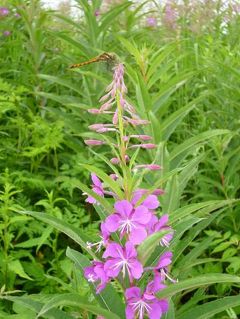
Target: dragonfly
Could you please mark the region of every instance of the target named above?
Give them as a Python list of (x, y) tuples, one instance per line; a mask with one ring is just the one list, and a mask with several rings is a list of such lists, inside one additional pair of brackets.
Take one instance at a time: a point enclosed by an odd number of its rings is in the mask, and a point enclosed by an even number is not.
[(87, 61), (81, 62), (82, 63), (72, 64), (70, 67), (70, 69), (77, 68), (94, 63), (99, 62), (106, 62), (111, 65), (116, 63), (116, 55), (112, 53), (110, 53), (104, 52), (104, 53), (97, 56)]

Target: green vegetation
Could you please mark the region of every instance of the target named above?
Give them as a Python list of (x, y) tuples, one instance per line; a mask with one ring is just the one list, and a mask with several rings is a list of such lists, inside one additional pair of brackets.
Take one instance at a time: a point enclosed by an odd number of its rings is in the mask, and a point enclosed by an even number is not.
[[(114, 52), (125, 65), (128, 96), (141, 118), (149, 120), (151, 124), (139, 130), (138, 134), (152, 135), (158, 152), (141, 152), (141, 161), (148, 163), (155, 162), (164, 168), (159, 172), (146, 174), (142, 180), (146, 189), (157, 185), (165, 190), (165, 195), (161, 197), (161, 212), (170, 214), (170, 223), (175, 231), (174, 239), (170, 246), (174, 256), (171, 275), (179, 281), (160, 292), (158, 296), (170, 298), (170, 309), (163, 319), (198, 319), (202, 318), (235, 319), (240, 316), (240, 144), (239, 140), (240, 110), (240, 41), (240, 9), (238, 3), (226, 5), (223, 1), (183, 1), (182, 6), (175, 1), (165, 6), (159, 6), (160, 1), (129, 1), (75, 0), (78, 9), (69, 10), (66, 3), (59, 11), (47, 10), (36, 0), (8, 0), (0, 4), (9, 10), (7, 14), (0, 8), (0, 300), (0, 318), (25, 319), (43, 318), (90, 319), (100, 315), (106, 318), (121, 318), (121, 290), (116, 283), (95, 299), (92, 291), (82, 273), (82, 268), (89, 264), (91, 251), (86, 252), (85, 241), (97, 241), (101, 212), (99, 207), (94, 208), (85, 202), (84, 187), (90, 185), (89, 170), (101, 169), (110, 174), (110, 169), (102, 159), (109, 156), (109, 150), (103, 147), (99, 154), (86, 147), (82, 139), (95, 136), (87, 129), (95, 120), (86, 110), (99, 107), (99, 100), (112, 77), (111, 69), (104, 62), (91, 64), (83, 68), (69, 69), (70, 64), (82, 62), (105, 52)], [(150, 259), (158, 258), (162, 248), (154, 246)], [(112, 305), (112, 293), (116, 297)]]

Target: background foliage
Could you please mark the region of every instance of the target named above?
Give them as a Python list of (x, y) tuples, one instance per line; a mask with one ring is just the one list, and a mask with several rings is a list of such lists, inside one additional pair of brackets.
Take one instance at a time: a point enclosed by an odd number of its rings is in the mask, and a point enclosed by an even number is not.
[[(160, 5), (158, 1), (125, 1), (77, 0), (72, 10), (65, 1), (57, 11), (46, 10), (37, 0), (25, 1), (12, 0), (0, 3), (9, 9), (9, 14), (0, 16), (0, 197), (1, 204), (0, 209), (0, 283), (2, 300), (0, 304), (0, 318), (34, 318), (37, 312), (40, 318), (93, 318), (91, 313), (99, 313), (92, 308), (93, 296), (79, 269), (87, 262), (86, 256), (75, 251), (83, 252), (75, 235), (68, 230), (67, 225), (74, 225), (84, 238), (97, 239), (99, 220), (97, 213), (85, 202), (80, 183), (89, 185), (89, 174), (80, 164), (88, 164), (106, 169), (106, 165), (83, 145), (83, 137), (89, 136), (87, 126), (94, 123), (85, 109), (98, 106), (98, 101), (111, 77), (111, 73), (103, 64), (87, 66), (83, 69), (69, 70), (68, 65), (86, 60), (103, 52), (114, 52), (125, 62), (129, 94), (141, 117), (149, 119), (151, 124), (142, 134), (153, 134), (158, 150), (155, 162), (165, 167), (161, 173), (146, 176), (144, 183), (148, 188), (163, 178), (162, 186), (167, 190), (161, 202), (162, 212), (168, 212), (177, 236), (172, 246), (175, 258), (172, 273), (183, 286), (171, 293), (173, 306), (166, 318), (236, 318), (240, 317), (239, 281), (223, 280), (217, 283), (221, 273), (240, 276), (240, 207), (238, 201), (240, 189), (239, 96), (240, 74), (239, 61), (240, 44), (238, 40), (240, 24), (240, 8), (238, 3), (219, 1), (168, 1), (166, 5)], [(187, 282), (185, 289), (184, 281), (214, 273), (216, 277), (207, 277), (200, 288)], [(46, 215), (27, 214), (18, 214), (18, 210), (42, 212)], [(154, 158), (143, 153), (142, 158), (149, 162)], [(107, 155), (107, 150), (103, 149), (103, 155)]]

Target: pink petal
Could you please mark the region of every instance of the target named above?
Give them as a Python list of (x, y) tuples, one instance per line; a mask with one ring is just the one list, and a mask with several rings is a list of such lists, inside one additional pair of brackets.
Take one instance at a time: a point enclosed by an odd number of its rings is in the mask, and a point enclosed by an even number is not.
[(91, 176), (92, 181), (94, 185), (100, 188), (102, 187), (102, 184), (100, 180), (97, 176), (96, 174), (92, 173)]
[(137, 252), (135, 248), (134, 249), (134, 245), (131, 242), (127, 242), (125, 246), (126, 255), (126, 259), (135, 258), (137, 256)]
[(156, 195), (150, 195), (143, 201), (142, 205), (143, 205), (150, 209), (155, 209), (159, 207), (159, 202)]
[(96, 199), (91, 196), (88, 196), (85, 201), (86, 202), (91, 203), (89, 204), (94, 204), (98, 201), (94, 200)]
[(162, 315), (162, 310), (161, 305), (157, 300), (156, 298), (156, 302), (152, 303), (151, 305), (151, 309), (149, 313), (149, 319), (160, 319)]
[(129, 239), (134, 245), (138, 245), (139, 244), (147, 237), (147, 233), (145, 229), (143, 227), (139, 227), (139, 228), (133, 230), (130, 235), (129, 238)]
[(170, 252), (166, 252), (162, 254), (159, 260), (158, 264), (156, 268), (157, 269), (163, 268), (171, 264), (172, 260), (171, 261), (172, 257), (172, 252), (168, 251)]
[(121, 268), (119, 265), (117, 268), (117, 263), (121, 260), (117, 259), (109, 259), (111, 260), (107, 260), (104, 266), (104, 270), (106, 271), (107, 276), (112, 277), (110, 278), (114, 278), (117, 277), (121, 270)]
[(158, 222), (155, 226), (155, 230), (157, 231), (159, 230), (168, 223), (168, 220), (169, 218), (167, 214), (164, 215), (160, 218)]
[(132, 221), (134, 221), (140, 224), (146, 225), (147, 224), (148, 224), (151, 219), (152, 215), (145, 206), (141, 205), (135, 209), (135, 210), (132, 216)]
[(134, 319), (134, 313), (135, 313), (133, 309), (130, 305), (127, 305), (125, 312), (126, 316), (126, 319)]
[(132, 262), (131, 263), (129, 266), (131, 270), (131, 274), (133, 278), (138, 279), (142, 276), (143, 271), (143, 267), (141, 263), (138, 261), (136, 260)]
[(141, 297), (141, 289), (137, 287), (130, 287), (132, 288), (127, 288), (125, 292), (126, 299), (129, 301), (129, 300), (133, 298), (136, 299), (140, 299)]
[(158, 301), (161, 306), (162, 310), (163, 313), (167, 312), (169, 308), (169, 304), (167, 300), (165, 299), (160, 300)]
[(115, 258), (119, 258), (119, 257), (123, 256), (123, 250), (121, 246), (119, 244), (115, 243), (112, 243), (108, 245), (103, 255), (103, 258), (111, 257)]
[(105, 225), (106, 229), (110, 232), (114, 232), (119, 228), (119, 224), (120, 218), (118, 214), (113, 214), (111, 215), (106, 218)]
[(117, 213), (118, 213), (122, 216), (126, 218), (129, 217), (130, 213), (132, 212), (133, 208), (132, 204), (126, 200), (124, 200), (116, 202), (114, 206)]

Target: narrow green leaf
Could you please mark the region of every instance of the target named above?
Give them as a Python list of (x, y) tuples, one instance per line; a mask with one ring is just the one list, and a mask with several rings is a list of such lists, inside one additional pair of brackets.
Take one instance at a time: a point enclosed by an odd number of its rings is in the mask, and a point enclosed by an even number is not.
[(81, 90), (80, 90), (79, 86), (73, 86), (75, 85), (71, 82), (66, 80), (59, 77), (54, 76), (45, 74), (38, 74), (38, 78), (39, 76), (40, 78), (51, 82), (56, 83), (68, 88), (69, 89), (74, 91), (78, 93), (79, 94), (81, 94)]
[(111, 10), (110, 10), (105, 14), (104, 14), (100, 20), (100, 32), (105, 32), (108, 27), (112, 24), (113, 24), (115, 19), (125, 10), (130, 6), (132, 5), (132, 3), (131, 1), (127, 1), (117, 6), (116, 4)]
[(169, 231), (165, 230), (157, 232), (156, 232), (149, 236), (139, 245), (137, 249), (138, 253), (138, 258), (144, 266), (145, 264), (146, 266), (147, 261), (160, 241)]
[[(43, 306), (45, 304), (42, 302), (37, 301), (31, 298), (31, 296), (27, 297), (23, 296), (18, 297), (14, 296), (0, 296), (0, 299), (7, 300), (17, 303), (35, 312), (36, 313), (38, 313)], [(45, 318), (52, 319), (75, 319), (71, 315), (61, 310), (56, 309), (52, 309), (47, 313), (45, 314)], [(41, 299), (39, 297), (38, 295), (38, 299)]]
[(81, 297), (79, 294), (75, 293), (65, 293), (67, 294), (62, 294), (59, 296), (53, 297), (50, 301), (45, 304), (39, 312), (37, 318), (41, 317), (42, 316), (50, 310), (57, 307), (62, 306), (71, 306), (85, 310), (97, 315), (101, 315), (105, 317), (107, 319), (120, 319), (120, 317), (113, 313), (91, 303), (85, 298)]
[(221, 298), (221, 299), (209, 302), (199, 306), (195, 306), (194, 308), (187, 311), (178, 316), (177, 315), (177, 319), (193, 319), (191, 318), (198, 319), (203, 319), (212, 318), (214, 315), (227, 310), (227, 309), (232, 308), (239, 306), (240, 306), (240, 299), (239, 295), (237, 296), (233, 296)]
[(201, 95), (201, 96), (193, 100), (184, 107), (183, 107), (176, 111), (165, 119), (161, 124), (160, 128), (163, 140), (168, 140), (169, 138), (176, 128), (182, 121), (187, 114), (196, 107), (196, 104), (204, 98), (206, 97), (206, 93), (205, 95)]
[(195, 289), (202, 286), (206, 286), (217, 283), (230, 283), (239, 284), (240, 282), (240, 277), (226, 274), (216, 273), (218, 274), (207, 274), (188, 279), (185, 280), (171, 285), (156, 294), (159, 299), (170, 297), (177, 294), (178, 293), (187, 290)]
[(8, 266), (9, 270), (10, 270), (19, 276), (26, 279), (31, 280), (33, 279), (29, 277), (24, 270), (24, 269), (20, 261), (18, 260), (13, 260), (8, 263)]
[(230, 132), (229, 130), (217, 129), (215, 130), (210, 130), (199, 134), (190, 138), (181, 144), (180, 144), (174, 148), (174, 149), (170, 154), (170, 159), (172, 169), (178, 167), (183, 159), (191, 152), (192, 148), (201, 143), (207, 142), (210, 139), (216, 136), (220, 135), (229, 134)]
[(88, 249), (86, 243), (87, 241), (91, 241), (81, 230), (74, 227), (74, 226), (70, 225), (64, 221), (52, 216), (45, 213), (28, 211), (16, 211), (19, 212), (17, 213), (30, 215), (52, 226), (59, 231), (64, 233), (73, 240), (77, 243), (90, 254), (93, 258), (98, 259), (91, 249)]

